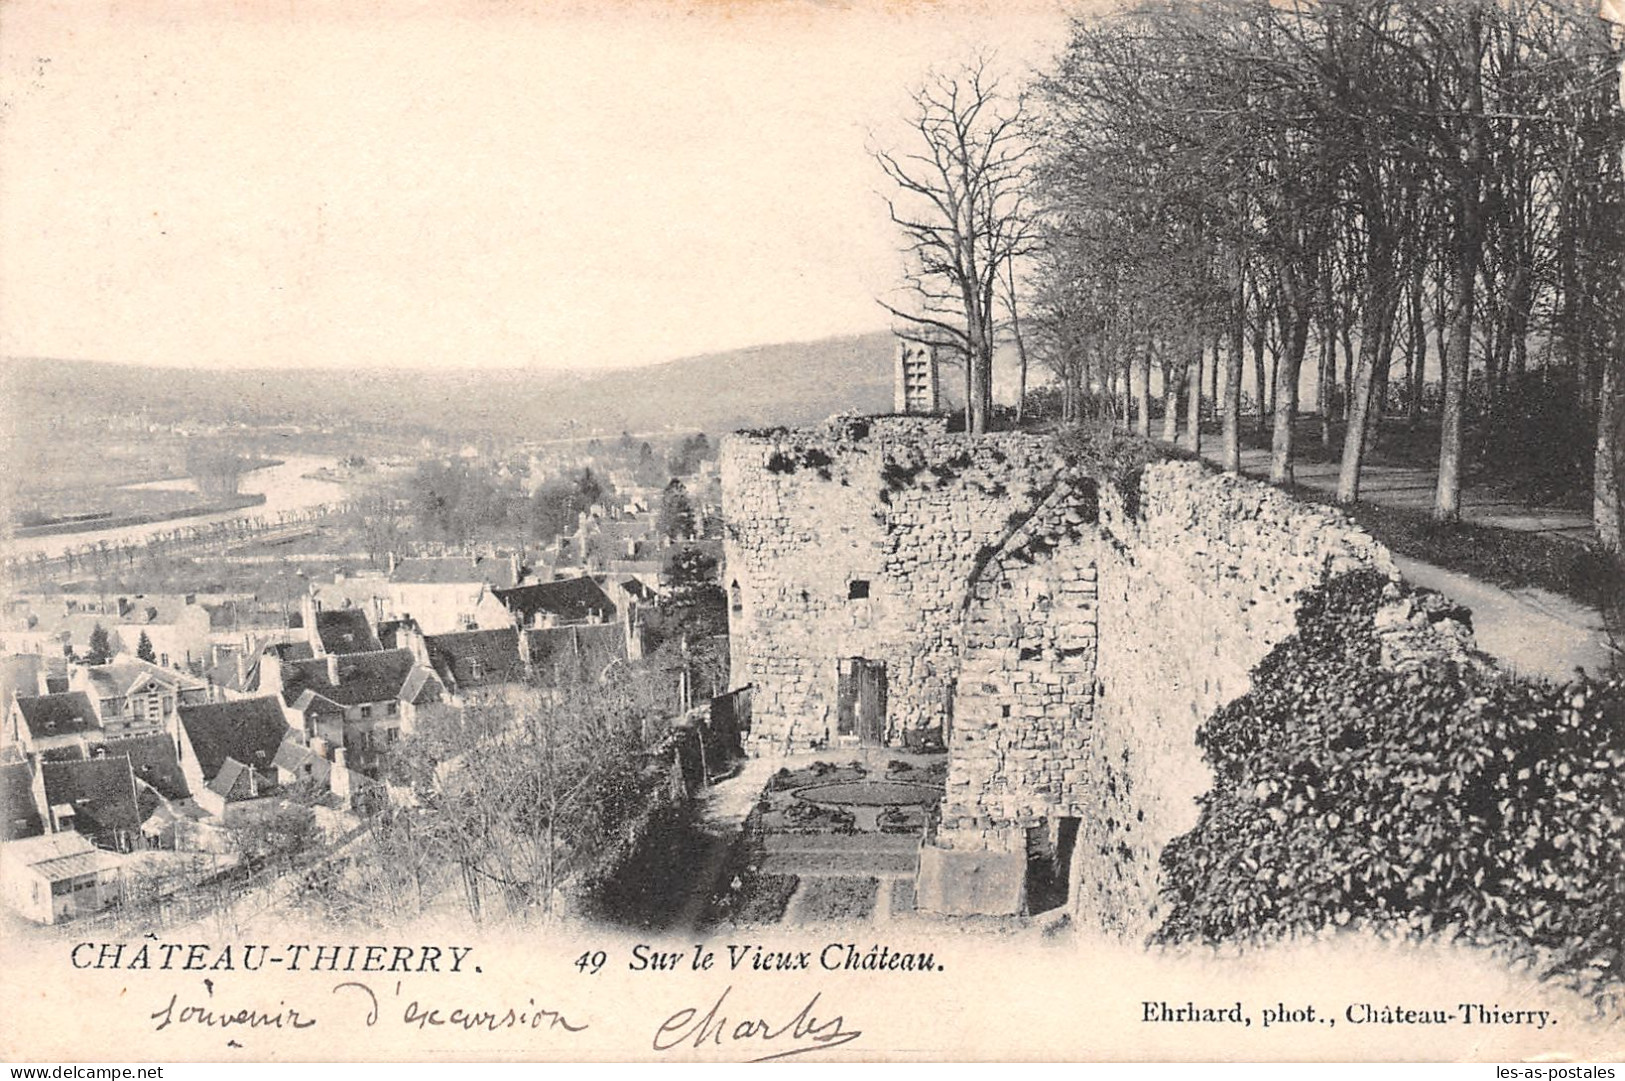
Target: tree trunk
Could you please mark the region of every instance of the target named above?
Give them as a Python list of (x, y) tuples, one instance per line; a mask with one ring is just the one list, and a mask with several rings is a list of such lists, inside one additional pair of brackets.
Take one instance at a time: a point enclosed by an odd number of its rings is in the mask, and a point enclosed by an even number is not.
[(1245, 328), (1239, 309), (1231, 326), (1231, 336), (1226, 358), (1222, 429), (1223, 469), (1235, 475), (1240, 472), (1240, 412), (1245, 342)]
[(1162, 379), (1162, 395), (1164, 412), (1161, 437), (1164, 442), (1173, 443), (1177, 440), (1179, 405), (1183, 379), (1177, 377), (1173, 369), (1177, 361), (1171, 352), (1165, 356), (1161, 367)]
[(1186, 429), (1183, 449), (1199, 455), (1201, 447), (1201, 407), (1203, 392), (1203, 375), (1204, 345), (1201, 334), (1197, 333), (1191, 345), (1190, 358), (1185, 381), (1187, 400)]
[(1253, 340), (1253, 366), (1255, 397), (1256, 421), (1255, 428), (1261, 438), (1266, 430), (1268, 418), (1266, 391), (1266, 376), (1264, 364), (1265, 340), (1264, 313), (1260, 310), (1258, 323)]
[(1406, 418), (1408, 427), (1413, 430), (1419, 424), (1427, 358), (1427, 342), (1423, 298), (1425, 286), (1423, 273), (1424, 265), (1422, 258), (1417, 258), (1412, 274), (1410, 302), (1410, 350), (1408, 360), (1406, 398)]
[(1382, 324), (1392, 304), (1376, 290), (1367, 287), (1368, 301), (1361, 314), (1361, 343), (1359, 360), (1349, 398), (1349, 419), (1345, 435), (1337, 495), (1338, 502), (1347, 504), (1358, 501), (1361, 470), (1366, 446), (1366, 428), (1371, 410), (1375, 379), (1384, 332)]
[(1130, 356), (1124, 358), (1118, 370), (1120, 393), (1120, 414), (1122, 419), (1121, 428), (1125, 431), (1132, 430), (1134, 400), (1132, 384), (1134, 358)]
[(1143, 438), (1149, 438), (1150, 430), (1150, 383), (1152, 343), (1148, 335), (1143, 350), (1137, 353), (1135, 359), (1140, 372), (1137, 382), (1131, 379), (1131, 383), (1135, 383), (1134, 392), (1137, 411), (1135, 419), (1135, 434)]
[(1337, 407), (1336, 340), (1336, 312), (1333, 302), (1332, 275), (1329, 265), (1321, 274), (1319, 352), (1317, 364), (1317, 408), (1321, 446), (1329, 448), (1332, 441), (1332, 416)]
[(1283, 354), (1277, 359), (1274, 421), (1270, 481), (1280, 486), (1293, 483), (1294, 428), (1298, 404), (1301, 369), (1306, 350), (1310, 313), (1308, 305), (1296, 286), (1284, 288), (1282, 303), (1284, 311), (1290, 313), (1291, 322), (1283, 335)]
[(1625, 442), (1625, 380), (1621, 379), (1620, 358), (1612, 357), (1604, 364), (1600, 388), (1593, 488), (1593, 515), (1596, 532), (1603, 548), (1617, 555), (1624, 552), (1625, 518)]
[(1485, 135), (1479, 74), (1481, 63), (1480, 12), (1470, 8), (1467, 17), (1469, 86), (1467, 103), (1469, 134), (1461, 186), (1461, 218), (1458, 244), (1457, 305), (1446, 364), (1448, 371), (1441, 423), (1440, 458), (1434, 517), (1442, 521), (1456, 521), (1460, 515), (1460, 481), (1463, 435), (1463, 416), (1470, 359), (1469, 355), (1474, 315), (1474, 296), (1481, 246), (1480, 172), (1485, 154)]
[(1343, 354), (1343, 382), (1344, 393), (1342, 401), (1342, 415), (1346, 422), (1352, 415), (1352, 403), (1356, 357), (1352, 342), (1352, 325), (1353, 321), (1352, 317), (1341, 324), (1339, 331)]
[(978, 357), (972, 368), (971, 387), (971, 433), (977, 435), (988, 433), (991, 419), (991, 356)]
[(1215, 327), (1212, 340), (1212, 356), (1211, 361), (1208, 365), (1208, 388), (1206, 399), (1212, 409), (1216, 410), (1219, 399), (1219, 380), (1218, 375), (1221, 347), (1222, 331)]
[(1022, 424), (1025, 418), (1025, 405), (1028, 371), (1028, 358), (1020, 325), (1016, 297), (1013, 263), (1007, 260), (1005, 264), (1007, 293), (1006, 297), (1011, 323), (1012, 334), (1017, 348), (1018, 358), (1018, 384), (1015, 419), (1018, 427)]
[(1285, 350), (1276, 361), (1276, 427), (1269, 452), (1269, 484), (1292, 484), (1292, 450), (1293, 426), (1298, 420), (1298, 377), (1303, 371), (1303, 357), (1310, 333), (1310, 312), (1301, 302), (1293, 301), (1290, 340), (1284, 342)]

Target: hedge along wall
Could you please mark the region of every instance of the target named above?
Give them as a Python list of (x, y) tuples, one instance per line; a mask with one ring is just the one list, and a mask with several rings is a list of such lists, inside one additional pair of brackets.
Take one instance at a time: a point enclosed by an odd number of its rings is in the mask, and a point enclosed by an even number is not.
[[(1009, 533), (1012, 519), (1030, 511), (1058, 475), (1060, 461), (1050, 441), (1012, 433), (970, 439), (947, 436), (945, 421), (933, 417), (838, 418), (818, 428), (729, 435), (720, 446), (728, 586), (737, 603), (730, 615), (733, 680), (754, 685), (752, 739), (756, 752), (804, 749), (836, 733), (838, 661), (857, 656), (886, 664), (890, 734), (895, 741), (901, 727), (932, 728), (944, 725), (958, 665), (959, 612), (979, 554)], [(853, 582), (867, 582), (867, 597), (851, 597)]]
[(1195, 828), (1169, 845), (1163, 858), (1170, 910), (1158, 936), (1167, 941), (1237, 942), (1361, 925), (1418, 936), (1442, 934), (1501, 949), (1532, 962), (1536, 971), (1592, 995), (1611, 1016), (1625, 1012), (1625, 688), (1619, 681), (1582, 680), (1560, 687), (1510, 676), (1471, 651), (1461, 612), (1440, 598), (1358, 572), (1308, 592), (1300, 606), (1297, 631), (1258, 665), (1250, 692), (1218, 711), (1197, 736), (1216, 778)]

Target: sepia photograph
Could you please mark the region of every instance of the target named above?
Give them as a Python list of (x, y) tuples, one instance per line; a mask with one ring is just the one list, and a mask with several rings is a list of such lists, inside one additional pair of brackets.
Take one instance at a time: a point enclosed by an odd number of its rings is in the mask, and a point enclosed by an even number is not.
[(614, 0), (553, 4), (0, 0), (0, 987), (0, 1055), (9, 1063), (688, 1061), (1597, 1062), (1625, 1056), (1625, 13), (1621, 0)]

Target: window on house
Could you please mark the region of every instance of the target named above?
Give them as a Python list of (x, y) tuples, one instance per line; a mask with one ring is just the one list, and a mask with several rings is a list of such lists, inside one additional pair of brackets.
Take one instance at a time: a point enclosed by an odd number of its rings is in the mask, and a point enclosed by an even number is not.
[(731, 585), (729, 590), (730, 602), (731, 612), (738, 613), (742, 611), (742, 592), (739, 584), (736, 579)]
[(870, 596), (870, 584), (869, 580), (854, 579), (849, 584), (848, 599), (868, 599)]
[(399, 708), (399, 702), (392, 700), (386, 704), (386, 713), (391, 716), (397, 715)]
[(471, 679), (478, 679), (482, 677), (483, 667), (481, 661), (478, 657), (470, 658), (469, 667)]
[(360, 708), (360, 715), (362, 719), (369, 719), (372, 715), (372, 705), (362, 705)]

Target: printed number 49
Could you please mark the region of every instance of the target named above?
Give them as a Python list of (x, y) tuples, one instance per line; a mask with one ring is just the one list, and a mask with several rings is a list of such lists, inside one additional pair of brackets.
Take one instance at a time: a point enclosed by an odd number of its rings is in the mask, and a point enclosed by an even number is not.
[(582, 954), (575, 963), (579, 971), (594, 974), (601, 970), (607, 959), (605, 951), (600, 950)]

